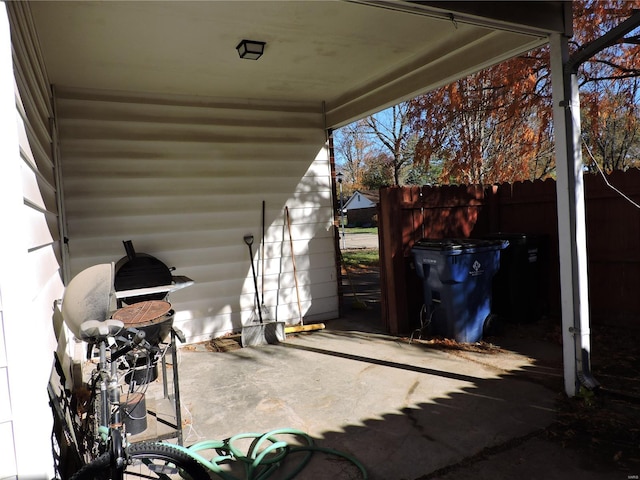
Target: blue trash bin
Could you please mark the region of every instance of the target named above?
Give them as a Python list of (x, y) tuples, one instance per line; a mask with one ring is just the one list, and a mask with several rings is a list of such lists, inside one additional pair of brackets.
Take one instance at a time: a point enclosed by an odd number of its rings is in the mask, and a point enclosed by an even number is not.
[(412, 249), (417, 274), (423, 281), (425, 313), (429, 323), (429, 332), (434, 335), (452, 339), (466, 344), (482, 340), (484, 330), (491, 322), (492, 279), (500, 267), (500, 251), (508, 245), (507, 240), (470, 239), (430, 239), (426, 238), (417, 242)]

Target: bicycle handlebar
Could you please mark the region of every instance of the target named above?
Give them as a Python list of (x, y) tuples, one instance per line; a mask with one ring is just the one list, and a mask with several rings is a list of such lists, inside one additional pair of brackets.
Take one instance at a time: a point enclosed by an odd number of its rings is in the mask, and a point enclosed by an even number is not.
[(142, 345), (144, 341), (145, 345), (142, 346), (148, 348), (150, 345), (145, 340), (146, 335), (144, 331), (132, 328), (127, 330), (135, 333), (134, 338), (128, 341), (127, 345), (126, 345), (115, 352), (112, 352), (111, 359), (114, 360), (126, 354), (138, 346)]
[(90, 357), (93, 345), (103, 342), (107, 342), (109, 338), (114, 338), (123, 331), (129, 334), (133, 334), (133, 339), (130, 335), (117, 337), (117, 339), (126, 345), (111, 353), (111, 360), (115, 360), (130, 352), (130, 351), (139, 346), (146, 348), (152, 347), (145, 339), (145, 332), (132, 327), (124, 329), (124, 324), (119, 320), (109, 319), (105, 321), (89, 320), (84, 322), (81, 326), (81, 337), (85, 340), (89, 342), (89, 349), (86, 356)]

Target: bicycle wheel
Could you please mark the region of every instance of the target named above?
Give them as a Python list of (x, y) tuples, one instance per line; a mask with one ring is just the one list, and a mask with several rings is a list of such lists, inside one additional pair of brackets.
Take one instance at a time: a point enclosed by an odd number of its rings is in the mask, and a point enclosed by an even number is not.
[[(141, 443), (128, 446), (129, 463), (124, 470), (122, 478), (130, 480), (136, 479), (189, 480), (210, 480), (206, 468), (193, 458), (168, 444), (152, 443)], [(107, 453), (81, 468), (70, 480), (110, 480), (110, 455)]]
[(105, 453), (89, 463), (86, 464), (70, 477), (70, 480), (88, 480), (93, 479), (108, 480), (110, 472), (110, 453)]
[(169, 444), (153, 443), (139, 443), (128, 446), (129, 461), (124, 474), (124, 479), (133, 479), (138, 478), (172, 480), (176, 479), (195, 480), (210, 480), (206, 467), (185, 453), (173, 447)]

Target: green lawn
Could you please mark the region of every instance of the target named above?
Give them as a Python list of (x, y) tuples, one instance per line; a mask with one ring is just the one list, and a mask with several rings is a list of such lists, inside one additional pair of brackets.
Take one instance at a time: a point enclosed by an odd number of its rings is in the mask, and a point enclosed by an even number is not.
[(342, 252), (342, 256), (344, 264), (347, 268), (365, 268), (379, 265), (379, 253), (378, 249), (363, 249), (359, 250), (351, 250)]
[(363, 234), (361, 233), (377, 234), (378, 232), (378, 228), (376, 227), (360, 228), (362, 227), (355, 227), (351, 228), (345, 228), (345, 233), (352, 234)]

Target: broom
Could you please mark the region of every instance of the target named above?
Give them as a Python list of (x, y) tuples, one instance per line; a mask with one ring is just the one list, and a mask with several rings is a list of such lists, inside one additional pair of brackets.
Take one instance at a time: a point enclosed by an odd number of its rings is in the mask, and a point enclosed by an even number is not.
[(261, 292), (262, 290), (261, 308), (263, 320), (268, 321), (273, 321), (274, 319), (271, 315), (270, 311), (264, 301), (265, 297), (265, 202), (263, 199), (262, 204), (262, 222), (261, 226), (262, 230), (261, 253), (260, 252), (261, 262)]
[[(293, 240), (291, 230), (291, 223), (288, 206), (285, 206), (285, 223), (287, 227), (289, 235), (289, 245), (293, 269), (299, 317), (299, 323), (296, 325), (285, 326), (285, 333), (290, 333), (307, 332), (317, 330), (321, 330), (325, 328), (325, 323), (317, 323), (305, 325), (303, 317), (298, 281), (294, 250), (293, 249)], [(284, 242), (284, 228), (283, 230), (283, 244)]]
[(288, 206), (285, 206), (285, 215), (286, 223), (288, 228), (290, 247), (290, 252), (292, 261), (294, 276), (299, 316), (299, 325), (302, 326), (304, 325), (302, 311), (299, 289), (295, 259), (293, 247), (293, 242), (291, 230), (291, 224)]

